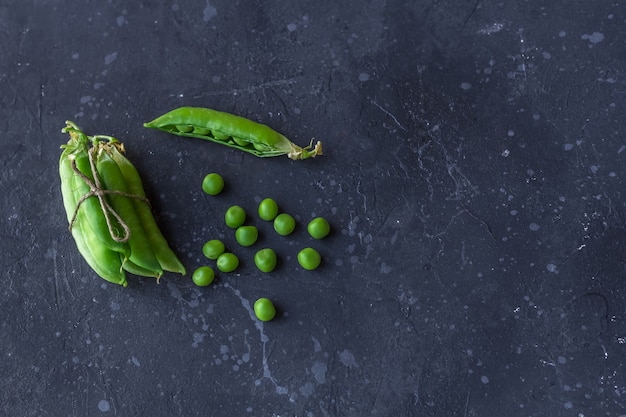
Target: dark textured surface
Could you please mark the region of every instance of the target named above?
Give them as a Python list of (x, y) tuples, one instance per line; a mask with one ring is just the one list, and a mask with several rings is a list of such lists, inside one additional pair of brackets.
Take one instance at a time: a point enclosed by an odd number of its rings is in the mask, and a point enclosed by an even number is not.
[[(149, 1), (8, 1), (0, 3), (0, 173), (3, 283), (0, 292), (0, 415), (15, 416), (382, 416), (626, 416), (625, 198), (626, 8), (622, 2), (371, 1), (367, 2)], [(64, 120), (72, 119), (90, 134), (111, 134), (125, 142), (128, 154), (141, 173), (161, 227), (190, 271), (209, 262), (201, 254), (204, 241), (222, 237), (244, 261), (237, 273), (219, 275), (214, 287), (199, 289), (187, 277), (165, 276), (160, 283), (131, 277), (128, 289), (109, 285), (94, 275), (79, 255), (67, 229), (57, 173)], [(179, 105), (209, 106), (266, 123), (303, 145), (313, 137), (324, 141), (324, 157), (295, 163), (285, 158), (259, 159), (211, 143), (145, 130), (141, 124)], [(258, 200), (270, 196), (298, 219), (299, 230), (285, 239), (260, 222), (262, 245), (275, 247), (281, 258), (280, 268), (270, 275), (257, 273), (251, 262), (252, 249), (239, 248), (221, 220), (225, 208), (238, 203), (253, 212)], [(299, 247), (315, 245), (324, 257), (323, 267), (314, 272), (301, 271), (294, 259)], [(328, 217), (335, 232), (322, 242), (312, 242), (303, 227), (314, 214)], [(254, 319), (251, 306), (260, 295), (273, 299), (280, 310), (277, 320), (262, 324)], [(216, 198), (203, 195), (199, 182), (211, 170), (223, 174), (228, 191)]]

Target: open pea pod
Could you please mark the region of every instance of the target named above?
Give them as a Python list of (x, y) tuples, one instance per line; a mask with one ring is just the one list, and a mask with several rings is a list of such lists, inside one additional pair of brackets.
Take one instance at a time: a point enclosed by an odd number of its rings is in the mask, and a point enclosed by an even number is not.
[(313, 140), (309, 146), (301, 147), (293, 143), (287, 138), (266, 125), (235, 115), (206, 108), (196, 107), (179, 107), (149, 122), (144, 123), (144, 127), (157, 129), (180, 136), (204, 139), (247, 152), (259, 157), (270, 157), (285, 155), (294, 160), (311, 158), (322, 154), (322, 145), (319, 140), (313, 147)]

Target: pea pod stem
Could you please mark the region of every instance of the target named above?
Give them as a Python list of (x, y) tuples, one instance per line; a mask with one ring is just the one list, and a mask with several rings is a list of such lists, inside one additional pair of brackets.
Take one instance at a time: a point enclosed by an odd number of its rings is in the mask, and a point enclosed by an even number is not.
[(297, 145), (281, 134), (266, 125), (235, 115), (211, 109), (198, 107), (179, 107), (149, 122), (144, 123), (144, 127), (157, 129), (180, 136), (200, 138), (247, 152), (259, 157), (271, 157), (281, 155), (286, 155), (291, 159), (296, 160), (312, 158), (318, 155), (322, 155), (322, 145), (319, 140), (314, 146), (312, 142), (304, 148)]

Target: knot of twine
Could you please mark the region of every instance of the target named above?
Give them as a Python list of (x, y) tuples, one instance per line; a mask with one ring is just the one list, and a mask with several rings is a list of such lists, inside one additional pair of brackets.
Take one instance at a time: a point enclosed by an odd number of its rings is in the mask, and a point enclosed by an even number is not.
[[(84, 194), (77, 202), (76, 207), (69, 225), (69, 229), (71, 230), (76, 220), (80, 206), (84, 201), (93, 196), (97, 197), (104, 215), (110, 236), (114, 241), (123, 243), (128, 241), (130, 237), (130, 228), (115, 209), (108, 202), (104, 196), (108, 194), (118, 195), (141, 200), (148, 204), (150, 203), (145, 197), (116, 190), (108, 190), (103, 187), (99, 177), (93, 155), (96, 149), (92, 148), (88, 150), (88, 156), (91, 172), (93, 177), (93, 181), (88, 177), (77, 167), (75, 158), (71, 160), (71, 166), (73, 170), (89, 187), (90, 191)], [(113, 223), (113, 219), (120, 225), (123, 230), (122, 237), (117, 234)]]

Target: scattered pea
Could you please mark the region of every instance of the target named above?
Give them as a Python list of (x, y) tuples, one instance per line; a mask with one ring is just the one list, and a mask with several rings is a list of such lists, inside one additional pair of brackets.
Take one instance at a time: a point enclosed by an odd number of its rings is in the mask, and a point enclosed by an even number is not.
[(257, 241), (258, 237), (258, 230), (255, 226), (247, 225), (238, 227), (235, 233), (235, 237), (238, 243), (242, 246), (251, 246)]
[(246, 219), (246, 214), (244, 209), (238, 205), (234, 205), (227, 209), (225, 216), (225, 222), (228, 227), (233, 228), (237, 228), (243, 225)]
[(325, 218), (321, 217), (317, 217), (310, 221), (307, 227), (308, 232), (313, 238), (317, 239), (321, 239), (327, 236), (330, 232), (330, 226), (328, 222)]
[(273, 319), (276, 315), (276, 311), (275, 307), (272, 302), (268, 298), (262, 297), (257, 300), (254, 304), (254, 311), (257, 318), (262, 321), (269, 321)]
[(295, 228), (295, 219), (290, 215), (286, 213), (280, 213), (274, 220), (274, 228), (277, 233), (283, 236), (287, 236), (293, 232)]
[(202, 183), (202, 188), (205, 193), (211, 195), (217, 195), (221, 193), (224, 187), (224, 181), (221, 175), (215, 173), (211, 173), (206, 175)]
[(310, 247), (302, 249), (298, 254), (297, 257), (299, 263), (304, 269), (309, 270), (314, 270), (320, 265), (321, 261), (321, 257), (318, 251)]
[(214, 278), (214, 270), (209, 266), (203, 266), (198, 268), (193, 272), (192, 277), (192, 281), (198, 286), (208, 286), (213, 282)]
[(258, 269), (263, 272), (270, 272), (274, 270), (277, 264), (277, 256), (274, 250), (270, 248), (265, 248), (260, 250), (256, 253), (254, 257), (254, 261)]
[(239, 261), (238, 257), (234, 254), (229, 252), (225, 252), (218, 257), (216, 263), (218, 269), (222, 272), (233, 272), (239, 265)]
[(260, 202), (258, 207), (258, 211), (259, 217), (263, 220), (267, 221), (271, 221), (275, 219), (278, 214), (278, 206), (275, 200), (270, 198), (266, 198)]
[(210, 240), (204, 244), (203, 249), (203, 253), (208, 259), (215, 260), (222, 254), (225, 252), (225, 247), (224, 243), (219, 240), (215, 239), (214, 240)]

